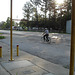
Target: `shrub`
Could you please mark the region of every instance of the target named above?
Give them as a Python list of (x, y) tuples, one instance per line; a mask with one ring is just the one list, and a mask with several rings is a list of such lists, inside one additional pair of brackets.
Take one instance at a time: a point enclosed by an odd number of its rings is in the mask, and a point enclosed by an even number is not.
[(0, 36), (0, 39), (4, 39), (5, 37), (4, 36)]

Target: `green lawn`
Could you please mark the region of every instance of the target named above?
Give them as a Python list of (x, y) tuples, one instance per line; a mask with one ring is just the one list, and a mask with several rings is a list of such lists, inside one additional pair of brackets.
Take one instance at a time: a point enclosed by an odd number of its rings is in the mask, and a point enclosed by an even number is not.
[[(0, 39), (4, 39), (5, 37), (1, 35), (0, 36)], [(2, 34), (1, 32), (0, 35), (1, 33)]]

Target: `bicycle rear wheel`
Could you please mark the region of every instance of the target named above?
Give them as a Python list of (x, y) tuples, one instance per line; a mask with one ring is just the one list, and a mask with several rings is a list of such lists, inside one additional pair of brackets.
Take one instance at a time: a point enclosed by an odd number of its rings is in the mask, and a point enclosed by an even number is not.
[(52, 38), (48, 37), (48, 41), (46, 42), (51, 43), (51, 39)]

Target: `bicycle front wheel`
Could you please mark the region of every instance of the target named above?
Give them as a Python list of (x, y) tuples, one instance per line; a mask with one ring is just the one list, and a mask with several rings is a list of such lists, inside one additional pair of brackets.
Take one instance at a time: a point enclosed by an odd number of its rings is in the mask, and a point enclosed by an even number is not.
[(44, 38), (42, 36), (41, 38), (41, 42), (44, 42)]

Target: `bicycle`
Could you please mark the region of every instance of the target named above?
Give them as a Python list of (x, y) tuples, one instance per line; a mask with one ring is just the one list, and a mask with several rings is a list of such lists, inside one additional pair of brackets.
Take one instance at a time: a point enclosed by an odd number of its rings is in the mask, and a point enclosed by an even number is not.
[(46, 37), (44, 41), (44, 39), (43, 35), (41, 38), (42, 43), (43, 42), (45, 42), (50, 44), (51, 42), (51, 37), (48, 36), (48, 40)]

